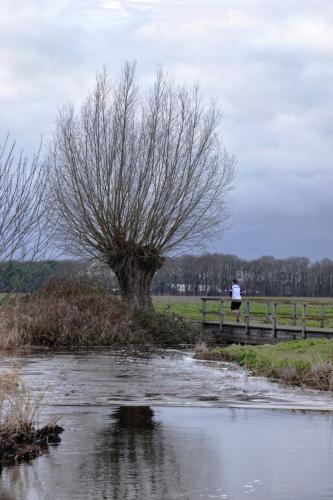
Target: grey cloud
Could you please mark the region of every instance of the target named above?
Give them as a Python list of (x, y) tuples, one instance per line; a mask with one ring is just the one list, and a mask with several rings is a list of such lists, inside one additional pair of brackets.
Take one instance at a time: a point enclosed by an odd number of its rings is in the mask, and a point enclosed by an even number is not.
[(4, 0), (0, 8), (0, 105), (1, 109), (0, 136), (10, 130), (30, 153), (36, 148), (43, 132), (46, 142), (53, 130), (57, 107), (69, 101), (81, 102), (92, 84), (96, 71), (106, 62), (112, 73), (117, 72), (125, 59), (137, 59), (139, 76), (145, 84), (149, 83), (157, 64), (161, 63), (178, 80), (185, 82), (201, 81), (204, 93), (217, 98), (223, 110), (221, 130), (227, 149), (236, 155), (238, 172), (231, 207), (234, 228), (213, 244), (212, 248), (250, 258), (266, 254), (278, 256), (307, 255), (313, 259), (332, 256), (333, 241), (329, 229), (333, 205), (331, 194), (333, 134), (333, 69), (333, 4), (328, 0), (294, 0), (288, 3), (271, 0), (236, 0), (199, 2), (195, 0), (135, 1), (112, 2), (106, 7), (107, 1), (67, 1), (57, 2), (32, 0), (28, 2)]

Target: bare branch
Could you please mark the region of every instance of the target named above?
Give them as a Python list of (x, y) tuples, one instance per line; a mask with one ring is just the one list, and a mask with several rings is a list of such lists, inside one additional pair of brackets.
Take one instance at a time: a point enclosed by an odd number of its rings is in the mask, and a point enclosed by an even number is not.
[(49, 206), (46, 196), (46, 189), (48, 173), (46, 165), (42, 166), (39, 161), (40, 149), (30, 163), (22, 152), (17, 155), (15, 142), (10, 143), (8, 135), (0, 149), (0, 261), (4, 262), (14, 259), (22, 259), (31, 260), (37, 257), (41, 258), (45, 250), (48, 237), (47, 232), (49, 221)]
[(235, 160), (228, 155), (221, 144), (217, 131), (220, 114), (214, 102), (206, 104), (201, 97), (198, 86), (191, 89), (175, 85), (160, 69), (157, 73), (154, 86), (146, 95), (140, 95), (135, 75), (135, 64), (126, 63), (121, 76), (115, 83), (111, 83), (105, 70), (97, 78), (95, 87), (77, 115), (72, 107), (64, 108), (60, 114), (54, 139), (48, 160), (52, 173), (52, 190), (58, 213), (58, 229), (71, 251), (91, 255), (108, 264), (120, 276), (136, 259), (136, 265), (145, 265), (154, 274), (166, 255), (176, 249), (181, 250), (205, 240), (223, 229), (227, 220), (226, 197), (232, 183)]

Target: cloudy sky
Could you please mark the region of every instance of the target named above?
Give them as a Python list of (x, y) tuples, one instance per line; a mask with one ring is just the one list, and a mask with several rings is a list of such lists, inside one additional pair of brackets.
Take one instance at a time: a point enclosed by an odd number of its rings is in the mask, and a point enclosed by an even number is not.
[(69, 102), (80, 102), (92, 86), (96, 72), (106, 63), (112, 74), (117, 74), (125, 60), (137, 59), (139, 76), (144, 86), (150, 82), (158, 64), (162, 64), (178, 81), (192, 83), (199, 80), (205, 95), (216, 97), (223, 111), (221, 130), (227, 150), (237, 157), (237, 175), (230, 205), (233, 228), (209, 246), (208, 250), (234, 254), (244, 258), (272, 255), (276, 257), (307, 256), (312, 260), (333, 256), (333, 157), (333, 2), (328, 0), (30, 0), (0, 0), (0, 139), (9, 132), (30, 155), (36, 149), (42, 134), (45, 145), (52, 133), (58, 108)]

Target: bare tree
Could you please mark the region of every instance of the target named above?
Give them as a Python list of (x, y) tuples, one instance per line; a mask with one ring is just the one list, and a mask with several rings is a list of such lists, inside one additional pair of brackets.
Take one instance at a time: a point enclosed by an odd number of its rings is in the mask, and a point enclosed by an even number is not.
[(189, 89), (175, 85), (162, 71), (158, 71), (152, 89), (144, 95), (140, 94), (135, 75), (135, 64), (126, 63), (119, 79), (112, 85), (105, 71), (97, 77), (96, 85), (78, 114), (71, 105), (63, 109), (58, 118), (57, 128), (49, 157), (49, 163), (52, 167), (52, 188), (59, 217), (59, 229), (71, 251), (89, 254), (107, 264), (117, 275), (123, 297), (135, 305), (144, 308), (151, 306), (150, 286), (153, 276), (163, 263), (164, 256), (176, 249), (183, 250), (210, 237), (222, 228), (226, 220), (226, 195), (233, 177), (233, 162), (221, 145), (217, 132), (219, 113), (214, 102), (204, 104), (197, 87)]
[(0, 149), (0, 262), (7, 262), (13, 259), (22, 259), (31, 260), (37, 256), (41, 257), (41, 251), (44, 251), (47, 238), (46, 229), (49, 220), (47, 216), (49, 208), (46, 196), (47, 173), (45, 167), (39, 163), (39, 153), (29, 162), (22, 152), (16, 155), (15, 142), (10, 143), (8, 135)]

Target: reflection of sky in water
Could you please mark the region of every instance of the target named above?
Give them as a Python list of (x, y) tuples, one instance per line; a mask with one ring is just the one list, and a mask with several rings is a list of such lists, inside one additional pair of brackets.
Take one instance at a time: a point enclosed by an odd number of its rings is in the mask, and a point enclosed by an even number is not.
[(11, 492), (14, 500), (74, 500), (95, 499), (132, 500), (166, 500), (181, 499), (194, 500), (214, 498), (241, 500), (249, 497), (258, 500), (320, 500), (333, 498), (333, 482), (331, 471), (333, 452), (333, 416), (329, 414), (241, 409), (199, 408), (166, 408), (132, 407), (109, 410), (100, 408), (71, 410), (63, 416), (63, 423), (66, 428), (61, 445), (31, 464), (4, 469), (1, 476), (3, 488)]

